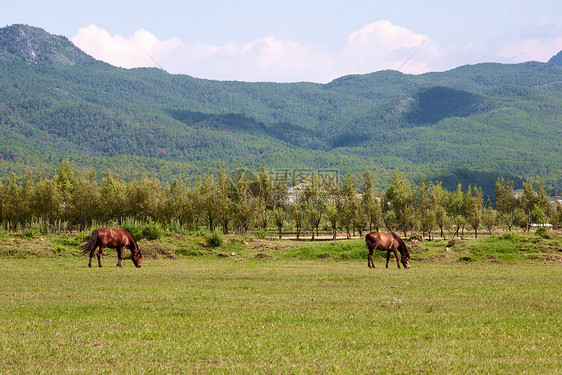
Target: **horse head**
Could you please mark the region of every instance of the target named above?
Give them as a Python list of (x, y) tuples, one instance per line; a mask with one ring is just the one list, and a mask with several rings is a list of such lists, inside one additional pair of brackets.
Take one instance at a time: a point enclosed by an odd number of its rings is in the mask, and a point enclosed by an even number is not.
[(141, 262), (142, 254), (138, 246), (133, 247), (135, 248), (131, 248), (132, 258), (132, 260), (134, 264), (137, 268), (140, 268), (141, 266)]
[(403, 265), (406, 269), (409, 269), (410, 267), (410, 256), (409, 254), (401, 257), (401, 261)]
[(136, 267), (139, 268), (141, 267), (141, 260), (142, 256), (139, 251), (137, 254), (133, 254), (132, 256), (132, 260)]

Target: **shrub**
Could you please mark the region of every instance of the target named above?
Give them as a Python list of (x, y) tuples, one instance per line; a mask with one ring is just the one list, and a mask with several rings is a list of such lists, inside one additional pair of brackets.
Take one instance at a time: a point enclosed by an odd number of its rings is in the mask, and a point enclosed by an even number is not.
[(522, 240), (521, 236), (513, 232), (506, 232), (502, 234), (501, 234), (499, 238), (504, 240), (508, 240), (512, 242), (513, 243), (517, 243), (522, 242)]
[(30, 227), (24, 229), (23, 236), (26, 238), (32, 238), (37, 236), (38, 234), (39, 236), (39, 231), (33, 228), (28, 228)]
[(267, 230), (262, 227), (259, 227), (254, 233), (257, 238), (262, 239), (264, 240), (268, 238), (268, 234)]
[(165, 231), (158, 222), (150, 221), (144, 224), (136, 224), (138, 223), (123, 225), (123, 228), (127, 230), (137, 241), (144, 239), (152, 240), (156, 240), (160, 238), (164, 235)]
[(164, 235), (164, 231), (158, 222), (149, 221), (143, 226), (142, 231), (142, 238), (144, 238), (150, 240), (155, 240), (160, 238)]
[(223, 235), (219, 231), (215, 230), (207, 236), (207, 242), (208, 246), (213, 247), (219, 247), (223, 242)]
[(418, 233), (412, 233), (412, 234), (408, 236), (407, 240), (410, 241), (415, 240), (419, 241), (423, 241), (423, 237)]
[(545, 239), (547, 239), (551, 238), (550, 234), (547, 229), (548, 228), (542, 227), (538, 227), (535, 233), (535, 234)]

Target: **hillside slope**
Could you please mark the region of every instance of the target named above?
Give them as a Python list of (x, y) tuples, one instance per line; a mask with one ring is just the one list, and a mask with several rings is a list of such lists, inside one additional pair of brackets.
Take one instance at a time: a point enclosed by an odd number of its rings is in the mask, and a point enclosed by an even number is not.
[(391, 71), (341, 77), (327, 84), (302, 83), (284, 84), (209, 81), (182, 75), (172, 75), (157, 69), (121, 69), (93, 59), (75, 47), (69, 40), (26, 25), (13, 25), (0, 30), (0, 178), (27, 170), (46, 170), (49, 174), (65, 159), (73, 159), (78, 166), (94, 166), (101, 177), (111, 169), (127, 178), (139, 177), (143, 173), (169, 181), (180, 173), (192, 177), (220, 165), (228, 170), (240, 168), (258, 169), (261, 164), (274, 169), (332, 169), (343, 173), (373, 170), (379, 186), (384, 186), (392, 170), (398, 168), (414, 178), (434, 177), (455, 183), (489, 185), (499, 176), (511, 178), (542, 177), (551, 186), (562, 190), (562, 67), (534, 62), (513, 65), (485, 64), (459, 67), (450, 71), (413, 76)]

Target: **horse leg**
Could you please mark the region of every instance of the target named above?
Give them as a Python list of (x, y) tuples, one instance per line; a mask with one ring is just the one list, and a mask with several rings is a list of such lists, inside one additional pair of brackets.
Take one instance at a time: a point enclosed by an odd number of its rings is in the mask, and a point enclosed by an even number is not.
[(118, 256), (118, 260), (117, 267), (121, 268), (121, 262), (123, 258), (124, 247), (118, 247), (117, 250)]
[(395, 256), (397, 263), (398, 269), (402, 268), (400, 267), (400, 263), (397, 251), (396, 249), (392, 249), (393, 252)]
[(93, 257), (96, 249), (96, 247), (94, 247), (90, 252), (90, 256), (88, 266), (89, 267), (91, 268), (92, 260)]
[(368, 262), (368, 267), (370, 268), (374, 268), (373, 255), (374, 251), (373, 249), (369, 249)]
[(376, 241), (373, 243), (369, 241), (369, 242), (367, 245), (369, 250), (368, 261), (368, 267), (371, 268), (375, 268), (375, 266), (373, 260), (373, 255), (378, 245), (378, 241)]
[(97, 254), (98, 263), (98, 267), (102, 267), (101, 261), (101, 257), (103, 252), (104, 247), (100, 245), (99, 248), (99, 250)]
[(388, 266), (390, 258), (390, 250), (387, 250), (387, 255), (386, 264), (386, 268), (388, 268)]

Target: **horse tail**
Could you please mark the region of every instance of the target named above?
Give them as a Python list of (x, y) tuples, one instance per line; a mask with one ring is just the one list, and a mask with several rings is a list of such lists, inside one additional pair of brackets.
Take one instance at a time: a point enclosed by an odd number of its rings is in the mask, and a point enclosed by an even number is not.
[(86, 254), (91, 251), (95, 249), (97, 245), (98, 233), (97, 229), (92, 232), (92, 235), (88, 241), (84, 244), (80, 246), (79, 247), (79, 248), (84, 250), (82, 254)]
[(371, 233), (367, 233), (365, 236), (365, 239), (367, 247), (369, 250), (369, 251), (374, 247), (372, 235)]

